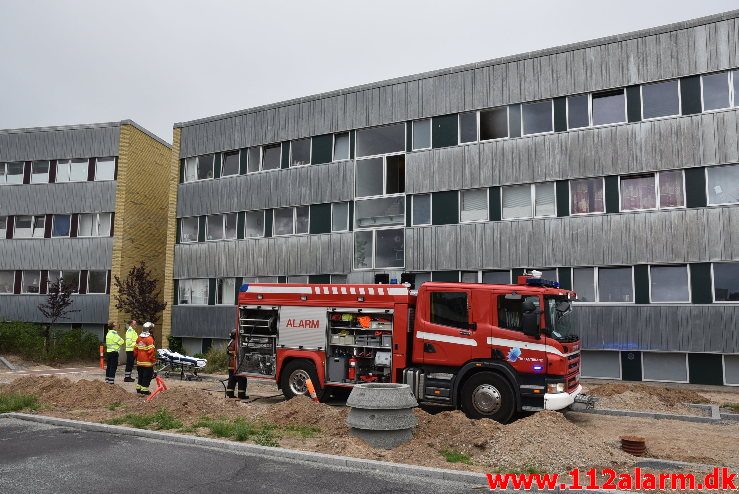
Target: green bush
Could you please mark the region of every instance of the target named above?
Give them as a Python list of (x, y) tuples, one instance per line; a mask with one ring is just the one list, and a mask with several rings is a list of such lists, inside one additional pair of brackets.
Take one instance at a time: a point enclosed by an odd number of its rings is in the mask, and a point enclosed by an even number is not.
[(184, 353), (182, 337), (176, 337), (170, 334), (168, 337), (168, 347), (171, 351), (179, 353)]
[(14, 412), (26, 409), (29, 410), (36, 410), (38, 407), (38, 400), (36, 396), (16, 393), (0, 393), (0, 413)]
[(45, 355), (44, 348), (43, 325), (36, 323), (10, 322), (0, 322), (0, 353), (17, 355), (25, 359), (39, 362), (56, 363), (94, 359), (98, 356), (99, 341), (96, 336), (80, 328), (70, 329), (53, 329), (49, 348)]
[(222, 373), (227, 372), (229, 356), (226, 350), (221, 348), (211, 347), (205, 355), (207, 360), (207, 364), (203, 370), (206, 373)]

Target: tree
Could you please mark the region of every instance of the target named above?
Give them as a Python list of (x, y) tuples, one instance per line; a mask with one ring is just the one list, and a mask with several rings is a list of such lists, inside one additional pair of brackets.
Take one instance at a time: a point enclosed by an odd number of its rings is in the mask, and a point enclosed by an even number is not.
[(80, 311), (69, 308), (75, 301), (70, 297), (75, 290), (75, 286), (64, 282), (63, 277), (57, 280), (48, 284), (46, 303), (38, 305), (38, 309), (49, 322), (45, 327), (43, 331), (44, 343), (44, 353), (48, 354), (51, 338), (51, 329), (59, 320), (68, 319), (68, 314)]
[(123, 281), (118, 276), (114, 276), (114, 285), (119, 293), (114, 296), (116, 309), (125, 311), (131, 318), (141, 322), (151, 322), (155, 324), (158, 322), (160, 313), (166, 308), (167, 304), (161, 301), (161, 291), (157, 289), (158, 281), (151, 276), (151, 271), (147, 270), (145, 262), (141, 261), (139, 265), (132, 267)]

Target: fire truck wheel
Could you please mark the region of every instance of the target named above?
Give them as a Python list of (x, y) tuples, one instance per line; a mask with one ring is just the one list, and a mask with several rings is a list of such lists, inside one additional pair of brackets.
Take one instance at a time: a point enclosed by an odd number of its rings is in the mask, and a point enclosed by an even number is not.
[(468, 417), (474, 419), (489, 418), (506, 424), (514, 414), (514, 396), (511, 388), (507, 381), (500, 375), (490, 372), (480, 372), (470, 377), (463, 386), (461, 400), (462, 409)]
[(320, 386), (316, 370), (313, 363), (304, 359), (298, 359), (290, 362), (286, 365), (281, 374), (281, 388), (286, 400), (298, 395), (308, 395), (306, 383), (306, 379), (310, 378), (315, 388), (316, 393), (319, 399), (321, 398), (323, 391)]

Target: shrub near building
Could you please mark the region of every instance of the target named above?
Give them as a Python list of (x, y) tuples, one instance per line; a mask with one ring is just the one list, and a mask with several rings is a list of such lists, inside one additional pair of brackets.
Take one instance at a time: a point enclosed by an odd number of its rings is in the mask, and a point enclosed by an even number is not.
[(96, 336), (80, 328), (66, 329), (56, 328), (52, 330), (51, 344), (46, 354), (44, 354), (44, 344), (43, 327), (39, 324), (19, 322), (0, 322), (0, 354), (5, 355), (12, 354), (34, 362), (57, 363), (84, 360), (94, 360), (97, 356), (100, 342)]

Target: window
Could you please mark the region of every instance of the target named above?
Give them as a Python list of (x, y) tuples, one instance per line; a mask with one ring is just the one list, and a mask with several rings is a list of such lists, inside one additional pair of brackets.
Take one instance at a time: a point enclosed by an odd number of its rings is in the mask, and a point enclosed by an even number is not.
[(23, 184), (24, 162), (10, 162), (8, 163), (0, 163), (0, 185), (4, 185)]
[(0, 271), (0, 294), (10, 294), (14, 293), (15, 277), (15, 271)]
[(385, 126), (362, 129), (356, 131), (356, 153), (357, 157), (372, 156), (397, 152), (401, 152), (405, 150), (405, 123), (399, 123)]
[(511, 274), (509, 270), (496, 270), (492, 271), (483, 271), (482, 276), (483, 283), (488, 284), (511, 284)]
[(290, 142), (290, 166), (298, 166), (309, 165), (311, 162), (311, 141), (310, 137), (305, 139), (295, 140)]
[(24, 270), (22, 272), (22, 276), (21, 293), (26, 294), (40, 294), (40, 271), (36, 271)]
[(739, 70), (734, 70), (732, 73), (731, 78), (733, 82), (733, 106), (739, 106), (739, 97), (736, 96), (739, 95)]
[(402, 268), (404, 265), (404, 229), (389, 229), (387, 230), (376, 230), (358, 231), (354, 233), (354, 263), (355, 269), (389, 268), (394, 267)]
[(633, 276), (631, 267), (615, 267), (613, 268), (598, 268), (598, 298), (599, 302), (634, 302)]
[(268, 170), (279, 169), (281, 166), (281, 144), (273, 144), (266, 146), (262, 146), (262, 170)]
[(626, 99), (624, 89), (618, 89), (592, 94), (592, 121), (593, 125), (599, 125), (626, 122)]
[(413, 121), (412, 128), (412, 149), (415, 150), (427, 149), (431, 147), (431, 123), (430, 119), (419, 120)]
[(714, 299), (717, 302), (739, 302), (739, 262), (731, 263), (715, 263), (712, 265), (713, 271), (713, 277)]
[(431, 224), (431, 194), (421, 194), (412, 196), (412, 225), (414, 226)]
[(345, 284), (349, 281), (347, 275), (341, 275), (333, 274), (331, 275), (330, 276), (330, 282), (333, 284)]
[(571, 206), (571, 214), (583, 214), (602, 213), (605, 211), (604, 200), (604, 182), (602, 178), (591, 178), (587, 179), (574, 180), (570, 182)]
[(339, 134), (334, 134), (333, 161), (348, 160), (350, 157), (350, 140), (349, 133), (341, 133)]
[(258, 172), (261, 168), (261, 148), (257, 146), (255, 147), (250, 147), (247, 152), (247, 173)]
[(643, 85), (641, 88), (642, 94), (642, 115), (644, 119), (655, 118), (676, 115), (680, 114), (679, 85), (678, 80), (671, 80), (656, 83)]
[(584, 268), (572, 268), (572, 275), (573, 289), (577, 294), (577, 301), (582, 302), (596, 302), (595, 281), (595, 268), (586, 267)]
[(25, 238), (44, 238), (45, 216), (16, 216), (15, 219), (14, 238), (22, 239)]
[(78, 228), (77, 237), (105, 237), (110, 236), (111, 217), (111, 213), (95, 213), (91, 214), (80, 214), (78, 217)]
[(301, 206), (295, 208), (295, 234), (305, 234), (309, 233), (310, 213), (310, 206)]
[(479, 277), (479, 272), (475, 271), (462, 271), (460, 274), (460, 281), (463, 283), (478, 283)]
[(307, 284), (308, 282), (308, 276), (306, 275), (293, 275), (287, 277), (287, 283), (302, 284)]
[(274, 225), (273, 227), (275, 236), (284, 235), (300, 234), (309, 233), (309, 206), (302, 206), (298, 207), (279, 208), (274, 210)]
[(187, 218), (182, 218), (180, 221), (180, 242), (185, 243), (194, 242), (198, 242), (199, 224), (199, 217), (189, 217)]
[(477, 112), (468, 112), (459, 114), (459, 144), (474, 142), (478, 140), (477, 123)]
[(88, 271), (88, 275), (87, 294), (102, 294), (106, 293), (108, 271)]
[(558, 281), (558, 277), (556, 268), (552, 268), (546, 269), (547, 268), (544, 268), (540, 269), (536, 269), (542, 273), (541, 278), (541, 279), (551, 281)]
[(67, 159), (65, 160), (58, 160), (57, 164), (56, 183), (68, 182), (80, 182), (87, 181), (88, 176), (89, 160), (87, 159)]
[(236, 300), (236, 282), (235, 278), (219, 278), (216, 282), (216, 304), (221, 305), (234, 305)]
[(502, 215), (503, 219), (508, 219), (551, 216), (556, 215), (554, 182), (548, 182), (539, 184), (506, 186), (502, 188)]
[(468, 302), (466, 292), (430, 292), (430, 322), (436, 324), (464, 329), (468, 329), (469, 325)]
[(366, 197), (389, 194), (403, 193), (405, 189), (405, 167), (404, 156), (390, 156), (382, 158), (375, 158), (360, 160), (356, 160), (355, 187), (355, 197)]
[(397, 196), (395, 197), (381, 198), (355, 201), (355, 228), (361, 228), (382, 227), (396, 225), (403, 225), (405, 221), (405, 200), (403, 196)]
[(237, 213), (226, 213), (228, 214), (211, 215), (207, 216), (206, 223), (206, 240), (210, 241), (227, 240), (236, 239), (237, 221)]
[(197, 180), (197, 157), (191, 157), (184, 160), (184, 182), (192, 182)]
[(5, 239), (7, 236), (7, 216), (0, 216), (0, 239)]
[(240, 151), (231, 151), (229, 152), (224, 152), (221, 156), (221, 176), (223, 177), (237, 175), (239, 174)]
[(702, 93), (703, 111), (708, 111), (730, 107), (729, 72), (723, 72), (721, 73), (711, 74), (701, 76)]
[(715, 205), (739, 203), (739, 165), (729, 165), (731, 166), (708, 167), (707, 171), (708, 205)]
[(51, 237), (70, 237), (71, 221), (71, 215), (58, 215), (54, 214), (52, 218), (52, 224)]
[(538, 102), (522, 104), (523, 135), (525, 135), (549, 132), (553, 131), (553, 106), (552, 99)]
[(674, 265), (672, 266), (650, 266), (650, 298), (651, 302), (682, 302), (689, 303), (690, 301), (688, 270), (687, 265)]
[(684, 207), (683, 174), (681, 170), (662, 172), (658, 173), (659, 181), (659, 191), (655, 182), (655, 173), (621, 177), (620, 187), (621, 199), (621, 211), (654, 209), (658, 207), (665, 208)]
[(567, 115), (568, 129), (574, 129), (590, 126), (590, 110), (589, 106), (590, 98), (588, 94), (583, 94), (581, 95), (571, 96), (567, 97)]
[(31, 183), (35, 184), (42, 183), (49, 183), (49, 170), (50, 162), (46, 160), (42, 160), (40, 161), (33, 161), (32, 166)]
[(104, 158), (97, 158), (95, 164), (95, 181), (111, 181), (115, 179), (115, 171), (116, 165), (114, 157), (106, 157)]
[(79, 292), (80, 271), (61, 271), (55, 270), (53, 271), (48, 271), (48, 277), (47, 286), (53, 283), (57, 282), (61, 279), (63, 279), (65, 285), (72, 286), (74, 294)]
[(349, 226), (349, 204), (345, 202), (331, 204), (332, 210), (332, 226), (331, 228), (332, 232), (338, 232), (347, 231)]
[(206, 154), (208, 155), (197, 156), (197, 180), (203, 180), (210, 179), (214, 178), (214, 154)]
[(464, 190), (460, 191), (460, 222), (479, 221), (488, 221), (488, 189), (476, 189), (474, 190)]
[(505, 138), (509, 137), (508, 120), (508, 110), (507, 106), (502, 108), (498, 108), (480, 111), (480, 140), (487, 140)]
[(190, 305), (208, 305), (209, 285), (208, 279), (180, 279), (178, 285), (178, 303), (181, 305), (189, 304)]
[(265, 233), (265, 225), (264, 221), (265, 215), (265, 211), (249, 211), (245, 213), (245, 238), (263, 237)]

